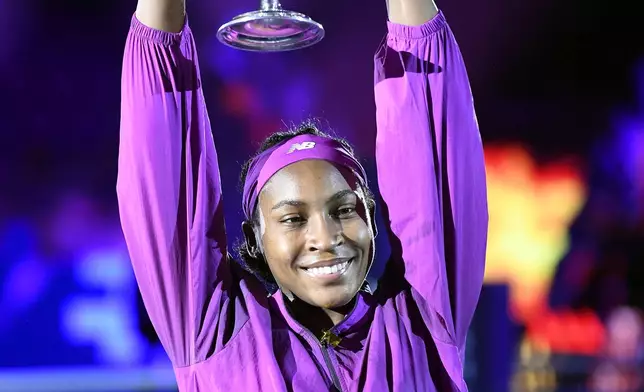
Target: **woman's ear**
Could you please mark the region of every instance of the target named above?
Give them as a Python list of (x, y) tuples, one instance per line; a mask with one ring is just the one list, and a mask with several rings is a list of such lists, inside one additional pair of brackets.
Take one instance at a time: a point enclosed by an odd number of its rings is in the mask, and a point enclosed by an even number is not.
[(368, 226), (374, 239), (375, 239), (377, 235), (376, 214), (376, 205), (375, 200), (371, 197), (371, 193), (362, 185), (359, 183), (357, 183), (355, 192), (363, 207), (365, 211)]
[(247, 247), (248, 252), (252, 257), (257, 258), (261, 253), (260, 243), (256, 233), (254, 224), (248, 220), (242, 221), (242, 231)]
[[(264, 254), (260, 235), (257, 231), (257, 226), (247, 220), (242, 223), (242, 230), (250, 256), (258, 260), (263, 260), (263, 262), (267, 264)], [(292, 302), (295, 298), (292, 292), (286, 289), (273, 277), (277, 285), (288, 300)]]
[(368, 215), (370, 222), (370, 226), (372, 233), (373, 238), (375, 239), (377, 237), (378, 233), (378, 228), (376, 222), (376, 205), (375, 200), (371, 200), (367, 203), (368, 209)]

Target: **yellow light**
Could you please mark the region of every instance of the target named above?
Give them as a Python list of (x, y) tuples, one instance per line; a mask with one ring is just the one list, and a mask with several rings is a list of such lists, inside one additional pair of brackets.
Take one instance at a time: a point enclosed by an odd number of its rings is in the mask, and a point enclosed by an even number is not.
[(523, 322), (544, 309), (546, 296), (556, 265), (568, 248), (568, 227), (581, 208), (586, 198), (586, 189), (579, 166), (570, 160), (538, 166), (528, 152), (520, 146), (508, 145), (486, 147), (486, 160), (490, 222), (489, 227), (487, 261), (485, 280), (489, 283), (509, 282), (511, 290), (511, 305), (514, 317)]

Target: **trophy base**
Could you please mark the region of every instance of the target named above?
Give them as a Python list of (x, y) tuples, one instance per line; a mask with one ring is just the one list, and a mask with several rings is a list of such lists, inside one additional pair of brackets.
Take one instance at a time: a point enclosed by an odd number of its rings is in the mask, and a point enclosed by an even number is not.
[(238, 16), (229, 22), (221, 26), (217, 33), (218, 39), (224, 44), (234, 48), (251, 51), (264, 52), (274, 52), (287, 51), (304, 48), (313, 45), (324, 38), (324, 27), (304, 14), (278, 9), (276, 10), (262, 10), (250, 12)]

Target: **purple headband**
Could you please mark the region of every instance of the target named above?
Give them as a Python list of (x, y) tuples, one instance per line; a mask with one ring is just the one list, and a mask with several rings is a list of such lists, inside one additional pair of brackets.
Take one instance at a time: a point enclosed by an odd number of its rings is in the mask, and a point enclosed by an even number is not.
[(260, 193), (262, 189), (272, 176), (281, 169), (296, 162), (308, 159), (316, 159), (325, 160), (345, 167), (351, 170), (363, 186), (366, 186), (367, 177), (364, 168), (342, 144), (330, 138), (306, 134), (294, 137), (261, 153), (251, 162), (244, 185), (243, 196), (243, 210), (247, 219), (252, 219), (252, 215)]

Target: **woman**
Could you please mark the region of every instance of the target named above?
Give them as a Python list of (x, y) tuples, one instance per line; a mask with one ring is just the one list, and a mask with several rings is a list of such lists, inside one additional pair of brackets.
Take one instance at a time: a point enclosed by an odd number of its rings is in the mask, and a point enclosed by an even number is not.
[(467, 391), (463, 378), (464, 341), (482, 284), (487, 226), (487, 212), (483, 155), (467, 75), (456, 43), (444, 19), (430, 0), (389, 0), (389, 35), (376, 57), (377, 157), (379, 182), (394, 251), (375, 294), (364, 283), (374, 255), (374, 207), (363, 170), (346, 143), (329, 138), (312, 127), (268, 138), (270, 147), (250, 160), (244, 179), (245, 242), (241, 247), (244, 269), (228, 256), (217, 157), (204, 102), (194, 41), (184, 17), (184, 4), (179, 0), (140, 0), (129, 34), (124, 57), (118, 193), (122, 224), (136, 275), (148, 313), (174, 366), (180, 391)]

